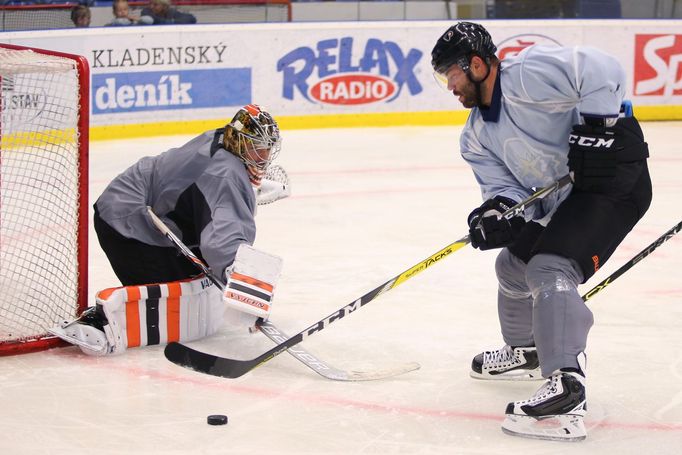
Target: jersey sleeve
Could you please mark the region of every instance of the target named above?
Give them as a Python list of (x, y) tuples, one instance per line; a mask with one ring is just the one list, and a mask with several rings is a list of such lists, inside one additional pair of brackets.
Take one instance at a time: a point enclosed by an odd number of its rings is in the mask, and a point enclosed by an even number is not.
[(586, 46), (568, 47), (532, 46), (524, 51), (514, 65), (522, 65), (521, 70), (510, 72), (516, 79), (512, 85), (515, 89), (510, 99), (542, 106), (549, 112), (577, 109), (581, 115), (603, 117), (617, 117), (625, 94), (626, 74), (619, 62), (613, 57), (595, 48)]
[(580, 99), (578, 109), (581, 115), (603, 117), (618, 117), (621, 105), (625, 95), (626, 77), (624, 70), (620, 64), (615, 58), (596, 49), (587, 47), (576, 49), (575, 63), (577, 70), (577, 86)]
[(202, 231), (200, 237), (200, 249), (204, 258), (215, 274), (222, 278), (226, 267), (232, 264), (239, 245), (243, 243), (253, 244), (256, 235), (255, 216), (255, 196), (246, 176), (229, 174), (227, 175), (212, 175), (207, 177), (202, 188), (207, 200), (210, 219)]
[[(523, 200), (531, 194), (521, 185), (510, 171), (507, 165), (492, 151), (485, 149), (474, 133), (476, 129), (473, 124), (480, 120), (474, 120), (470, 115), (468, 127), (464, 129), (460, 139), (460, 147), (461, 155), (472, 168), (475, 178), (480, 188), (483, 202), (496, 196), (503, 196), (518, 202)], [(528, 210), (527, 218), (532, 218), (532, 211)]]

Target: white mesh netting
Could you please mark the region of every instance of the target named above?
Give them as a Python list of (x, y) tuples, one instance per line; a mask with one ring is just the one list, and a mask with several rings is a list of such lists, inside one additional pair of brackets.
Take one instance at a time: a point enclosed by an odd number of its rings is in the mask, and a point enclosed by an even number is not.
[(79, 163), (80, 159), (78, 122), (79, 114), (79, 88), (77, 64), (71, 59), (44, 55), (29, 51), (0, 48), (0, 347), (7, 342), (39, 338), (45, 335), (45, 329), (66, 318), (74, 318), (78, 309), (78, 289)]

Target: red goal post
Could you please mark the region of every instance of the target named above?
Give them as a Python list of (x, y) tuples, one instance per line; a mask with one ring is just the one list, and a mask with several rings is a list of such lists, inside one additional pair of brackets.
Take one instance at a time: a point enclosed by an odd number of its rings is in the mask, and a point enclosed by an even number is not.
[(63, 344), (60, 340), (48, 334), (46, 329), (79, 314), (87, 305), (88, 275), (88, 137), (89, 115), (89, 70), (87, 60), (81, 56), (4, 44), (0, 44), (0, 355), (31, 352)]

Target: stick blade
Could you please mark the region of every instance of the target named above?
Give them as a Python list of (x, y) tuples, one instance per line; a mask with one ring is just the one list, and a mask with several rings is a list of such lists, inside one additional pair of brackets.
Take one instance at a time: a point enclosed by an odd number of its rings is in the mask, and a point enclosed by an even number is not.
[(410, 362), (404, 364), (378, 370), (364, 371), (351, 371), (343, 377), (339, 377), (329, 378), (341, 381), (368, 381), (385, 379), (397, 376), (420, 369), (421, 365), (415, 362)]
[(179, 366), (198, 372), (214, 376), (229, 378), (238, 378), (251, 370), (250, 362), (219, 357), (214, 355), (202, 352), (176, 342), (171, 342), (165, 347), (164, 352), (165, 357), (171, 362)]
[[(407, 373), (419, 369), (420, 364), (413, 362), (393, 367), (384, 368), (370, 371), (347, 371), (336, 368), (302, 347), (300, 343), (287, 349), (292, 356), (307, 366), (321, 376), (327, 379), (338, 381), (364, 381), (379, 380), (389, 378)], [(277, 344), (282, 343), (291, 337), (282, 331), (269, 321), (262, 321), (254, 327), (261, 332), (272, 341)]]

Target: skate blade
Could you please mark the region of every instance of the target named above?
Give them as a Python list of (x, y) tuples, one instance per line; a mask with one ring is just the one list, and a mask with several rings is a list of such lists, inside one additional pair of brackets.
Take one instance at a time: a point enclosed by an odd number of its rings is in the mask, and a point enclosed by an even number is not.
[(484, 374), (480, 374), (470, 370), (470, 377), (474, 379), (481, 380), (506, 381), (531, 381), (544, 380), (540, 372), (532, 373), (527, 372), (523, 373), (510, 372), (494, 375), (488, 373)]
[(104, 354), (106, 348), (103, 346), (94, 346), (86, 343), (76, 338), (69, 335), (65, 332), (64, 328), (60, 327), (52, 327), (46, 329), (47, 332), (73, 345), (86, 348), (98, 354)]
[(570, 442), (577, 442), (585, 439), (587, 435), (582, 416), (576, 415), (560, 415), (539, 419), (530, 416), (507, 414), (505, 419), (502, 424), (502, 431), (507, 434), (515, 436), (537, 439)]

